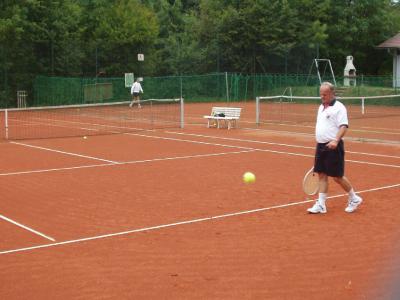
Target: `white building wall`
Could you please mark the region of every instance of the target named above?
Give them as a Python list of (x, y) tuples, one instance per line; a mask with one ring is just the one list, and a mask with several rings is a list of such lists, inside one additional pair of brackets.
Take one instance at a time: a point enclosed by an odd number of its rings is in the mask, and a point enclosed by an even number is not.
[(400, 53), (399, 51), (395, 51), (393, 58), (393, 87), (395, 87), (400, 88)]

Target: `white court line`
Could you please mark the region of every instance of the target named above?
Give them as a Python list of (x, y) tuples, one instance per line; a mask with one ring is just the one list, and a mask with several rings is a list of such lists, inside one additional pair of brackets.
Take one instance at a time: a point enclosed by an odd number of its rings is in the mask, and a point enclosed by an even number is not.
[(118, 164), (119, 162), (103, 159), (95, 157), (78, 154), (75, 153), (62, 151), (48, 148), (37, 146), (32, 145), (24, 143), (16, 142), (11, 141), (10, 143), (26, 147), (28, 147), (42, 150), (59, 153), (71, 156), (75, 156), (89, 159), (102, 161), (114, 164)]
[(400, 135), (400, 132), (384, 132), (375, 130), (365, 129), (367, 130), (362, 130), (352, 129), (352, 131), (364, 132), (371, 133), (385, 134), (388, 135)]
[(257, 150), (250, 149), (250, 150), (235, 151), (229, 152), (225, 152), (206, 154), (193, 155), (173, 157), (159, 158), (143, 160), (127, 161), (128, 162), (112, 163), (104, 164), (88, 165), (72, 167), (45, 169), (25, 171), (15, 172), (4, 173), (0, 173), (0, 176), (7, 176), (27, 174), (36, 173), (40, 173), (70, 170), (87, 168), (104, 167), (119, 165), (135, 164), (152, 162), (161, 161), (175, 160), (184, 159), (196, 158), (207, 157), (244, 153), (253, 152)]
[[(357, 136), (346, 135), (346, 139), (355, 143), (363, 143), (368, 142), (380, 144), (397, 145), (400, 143), (395, 140), (375, 139)], [(299, 132), (284, 130), (276, 130), (263, 128), (259, 128), (249, 127), (251, 128), (240, 127), (241, 130), (255, 131), (270, 132), (276, 134), (281, 134), (283, 133), (291, 135), (304, 136), (314, 138), (316, 134), (303, 132)], [(196, 126), (204, 128), (204, 123), (190, 123), (190, 126)], [(299, 125), (277, 124), (273, 123), (269, 123), (269, 125), (277, 125), (288, 126), (299, 127)], [(300, 126), (305, 127), (315, 128), (315, 126)], [(353, 132), (358, 130), (352, 129)], [(365, 130), (366, 133), (370, 131)], [(268, 124), (267, 122), (262, 124)], [(385, 132), (382, 133), (385, 134)]]
[(140, 134), (130, 133), (125, 133), (126, 135), (130, 135), (146, 137), (153, 138), (157, 139), (170, 140), (181, 142), (186, 142), (198, 144), (201, 144), (217, 146), (233, 148), (244, 149), (251, 151), (267, 152), (272, 153), (288, 155), (296, 156), (309, 157), (314, 157), (314, 155), (311, 155), (298, 153), (282, 151), (255, 148), (224, 144), (216, 143), (205, 142), (192, 140), (173, 138), (158, 136), (153, 136)]
[[(289, 147), (294, 148), (311, 149), (315, 149), (315, 147), (299, 145), (280, 143), (255, 140), (245, 139), (235, 138), (223, 137), (206, 135), (198, 134), (194, 134), (178, 132), (170, 131), (165, 131), (165, 133), (172, 134), (188, 136), (202, 137), (206, 138), (217, 139), (234, 141), (245, 142), (263, 144), (281, 146)], [(400, 159), (400, 156), (387, 155), (363, 152), (350, 151), (346, 150), (346, 153), (357, 154), (376, 157), (383, 157)]]
[(377, 127), (362, 126), (361, 128), (364, 128), (368, 130), (373, 129), (389, 130), (393, 130), (398, 131), (400, 132), (400, 129), (387, 128)]
[(158, 139), (167, 140), (169, 140), (181, 142), (185, 142), (197, 144), (202, 144), (206, 145), (219, 146), (224, 147), (241, 149), (252, 150), (258, 150), (251, 147), (246, 147), (234, 145), (223, 144), (207, 142), (192, 140), (183, 139), (179, 138), (175, 138), (159, 136), (148, 135), (136, 133), (124, 133), (124, 135), (138, 136), (142, 137)]
[(49, 169), (30, 170), (26, 171), (12, 172), (4, 173), (0, 173), (0, 176), (6, 176), (19, 175), (28, 174), (39, 173), (52, 172), (68, 170), (81, 169), (87, 168), (102, 167), (111, 166), (115, 166), (115, 164), (114, 164), (108, 163), (110, 164), (101, 164), (91, 165), (87, 165), (72, 167), (55, 168)]
[[(363, 132), (361, 133), (367, 132), (371, 132), (383, 134), (392, 135), (397, 135), (400, 134), (396, 132), (399, 129), (393, 128), (374, 128), (376, 130), (372, 131), (365, 129), (365, 130), (361, 128), (371, 128), (373, 127), (369, 127), (362, 126), (358, 127), (352, 127), (351, 131), (358, 132)], [(261, 124), (278, 126), (293, 127), (311, 128), (315, 128), (315, 126), (313, 125), (309, 125), (291, 124), (271, 122), (265, 121), (260, 121)], [(254, 124), (254, 122), (243, 122), (246, 123)], [(384, 131), (377, 131), (376, 129), (386, 130)], [(395, 131), (394, 133), (393, 131), (394, 129)], [(294, 133), (296, 132), (291, 132)]]
[[(203, 142), (191, 140), (172, 138), (148, 135), (140, 134), (129, 133), (125, 133), (126, 135), (139, 136), (143, 137), (176, 141), (210, 145), (217, 146), (232, 148), (244, 149), (244, 151), (228, 152), (219, 153), (213, 154), (206, 154), (185, 156), (175, 157), (159, 158), (153, 159), (132, 161), (120, 162), (116, 162), (110, 161), (110, 164), (87, 165), (81, 166), (60, 168), (44, 169), (27, 171), (4, 173), (0, 173), (0, 176), (7, 176), (24, 174), (48, 172), (79, 169), (83, 168), (106, 167), (106, 166), (121, 165), (161, 161), (168, 160), (173, 160), (213, 156), (233, 154), (251, 152), (255, 151), (272, 153), (279, 154), (289, 155), (314, 158), (314, 155), (305, 154), (282, 151), (279, 151), (255, 148), (229, 145), (216, 143)], [(396, 168), (400, 168), (400, 165), (396, 165), (377, 163), (361, 161), (351, 160), (346, 160), (346, 162), (351, 162), (361, 164), (373, 165), (387, 167)]]
[(368, 162), (355, 160), (345, 160), (345, 162), (350, 162), (354, 163), (363, 164), (379, 166), (395, 168), (400, 168), (400, 165), (385, 164), (381, 163)]
[(40, 236), (45, 238), (54, 242), (55, 240), (55, 239), (35, 230), (24, 225), (8, 218), (2, 215), (0, 215), (0, 218), (15, 225), (33, 233)]
[[(151, 231), (166, 228), (209, 221), (242, 215), (250, 214), (276, 209), (299, 205), (306, 203), (316, 201), (314, 200), (305, 200), (303, 201), (293, 202), (285, 204), (243, 211), (201, 218), (171, 223), (136, 229), (114, 233), (78, 239), (61, 242), (46, 244), (35, 246), (15, 249), (2, 251), (1, 250), (0, 255), (33, 250), (44, 248), (48, 248), (58, 246), (83, 242), (102, 239), (119, 236), (127, 235), (140, 232)], [(369, 189), (356, 192), (359, 193), (363, 193), (376, 191), (380, 190), (400, 187), (400, 183), (392, 185)], [(328, 199), (332, 199), (342, 197), (348, 194), (341, 194), (337, 195), (328, 197)]]
[[(288, 155), (296, 156), (309, 157), (313, 158), (314, 156), (315, 155), (296, 153), (292, 152), (272, 150), (255, 148), (239, 146), (235, 146), (231, 145), (215, 143), (205, 142), (190, 140), (173, 138), (156, 136), (152, 136), (140, 134), (129, 133), (125, 133), (125, 134), (130, 135), (146, 137), (159, 139), (172, 140), (182, 142), (188, 142), (200, 144), (212, 145), (225, 147), (229, 147), (243, 149), (251, 150), (255, 151), (272, 153)], [(346, 160), (346, 162), (350, 162), (354, 163), (372, 165), (388, 167), (395, 168), (400, 168), (400, 165), (396, 165), (380, 163), (376, 163), (364, 161), (354, 160)]]
[[(391, 145), (391, 144), (398, 145), (399, 143), (398, 141), (394, 140), (388, 140), (376, 138), (376, 139), (357, 136), (346, 135), (346, 140), (350, 140), (353, 142), (363, 143), (368, 142), (381, 144), (383, 143)], [(244, 130), (256, 131), (260, 131), (271, 132), (277, 134), (282, 133), (286, 133), (292, 135), (299, 135), (311, 137), (315, 137), (315, 134), (311, 133), (301, 132), (297, 132), (285, 130), (276, 130), (261, 128), (240, 128)], [(277, 125), (288, 126), (299, 127), (299, 125), (278, 124), (272, 123), (264, 123), (262, 124)], [(352, 131), (371, 132), (367, 130), (357, 130), (353, 128)], [(196, 124), (203, 127), (204, 127), (204, 123), (202, 124)], [(315, 128), (315, 126), (307, 126), (311, 128)], [(385, 134), (387, 133), (383, 132), (381, 133)], [(305, 126), (300, 126), (303, 127), (307, 127)]]

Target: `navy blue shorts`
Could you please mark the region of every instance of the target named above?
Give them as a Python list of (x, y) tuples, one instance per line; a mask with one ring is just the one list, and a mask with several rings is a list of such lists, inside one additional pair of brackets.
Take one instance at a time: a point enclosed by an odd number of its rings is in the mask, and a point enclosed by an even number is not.
[(336, 149), (331, 149), (327, 148), (327, 143), (318, 143), (316, 147), (314, 168), (314, 172), (323, 173), (329, 176), (334, 177), (344, 177), (344, 159), (345, 157), (344, 144), (341, 139)]

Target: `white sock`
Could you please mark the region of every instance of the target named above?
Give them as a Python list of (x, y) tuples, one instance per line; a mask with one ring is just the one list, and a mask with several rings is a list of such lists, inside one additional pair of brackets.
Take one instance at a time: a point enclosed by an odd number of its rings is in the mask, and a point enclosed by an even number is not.
[(352, 199), (356, 197), (356, 194), (353, 188), (348, 192), (350, 198), (352, 198)]
[(327, 199), (327, 194), (325, 193), (319, 193), (319, 198), (318, 200), (321, 205), (325, 205), (326, 197)]

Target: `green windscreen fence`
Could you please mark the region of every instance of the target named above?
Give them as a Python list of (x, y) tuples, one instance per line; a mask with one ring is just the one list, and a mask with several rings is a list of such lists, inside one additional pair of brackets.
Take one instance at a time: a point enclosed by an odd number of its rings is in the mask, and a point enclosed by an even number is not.
[(81, 104), (85, 104), (107, 102), (113, 102), (125, 100), (129, 99), (129, 90), (124, 85), (124, 78), (80, 78), (58, 77), (50, 77), (38, 76), (34, 82), (34, 94), (32, 106), (49, 106), (58, 105)]
[[(214, 73), (213, 74), (152, 77), (144, 77), (142, 84), (144, 92), (141, 96), (142, 99), (184, 98), (186, 102), (229, 102), (254, 100), (258, 96), (284, 95), (303, 96), (318, 96), (319, 88), (319, 77), (303, 74), (248, 74)], [(116, 78), (88, 78), (54, 77), (39, 76), (35, 80), (33, 86), (33, 95), (28, 95), (27, 106), (45, 106), (103, 103), (126, 101), (131, 98), (130, 88), (125, 87), (124, 77)], [(344, 86), (346, 79), (336, 77), (337, 85), (341, 96), (367, 96), (399, 94), (392, 86), (392, 76), (359, 76), (348, 86)]]

